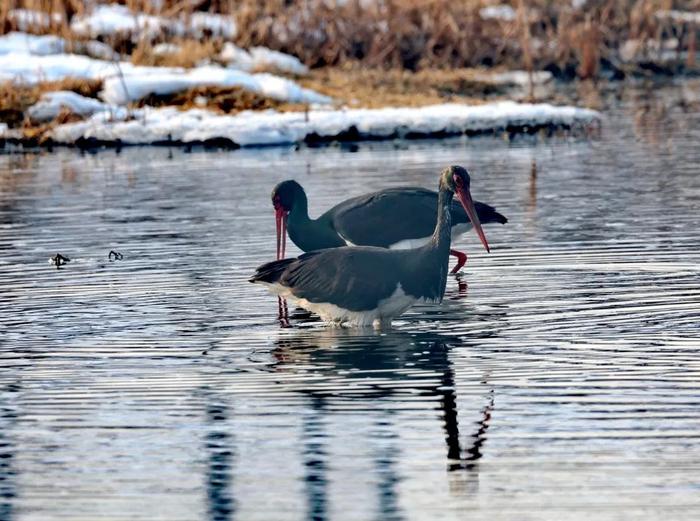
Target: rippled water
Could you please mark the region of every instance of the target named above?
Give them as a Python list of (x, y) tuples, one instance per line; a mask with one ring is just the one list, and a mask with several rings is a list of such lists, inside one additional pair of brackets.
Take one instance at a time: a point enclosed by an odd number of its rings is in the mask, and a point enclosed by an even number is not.
[[(561, 138), (506, 141), (498, 138), (361, 145), (359, 149), (265, 150), (225, 152), (138, 149), (83, 155), (71, 150), (0, 157), (0, 519), (334, 520), (377, 519), (694, 519), (700, 509), (700, 113), (644, 92), (609, 113), (600, 136), (591, 141)], [(461, 281), (450, 278), (444, 305), (415, 307), (385, 333), (328, 328), (296, 311), (290, 328), (279, 327), (276, 298), (245, 281), (256, 265), (274, 257), (274, 219), (268, 196), (274, 183), (293, 176), (308, 189), (312, 215), (351, 195), (402, 183), (435, 187), (439, 169), (454, 162), (471, 169), (475, 198), (495, 205), (511, 222), (485, 228), (494, 252), (488, 256), (471, 236), (459, 241), (471, 256)], [(58, 270), (47, 261), (58, 251), (72, 261)], [(123, 260), (108, 260), (110, 249), (123, 253)]]

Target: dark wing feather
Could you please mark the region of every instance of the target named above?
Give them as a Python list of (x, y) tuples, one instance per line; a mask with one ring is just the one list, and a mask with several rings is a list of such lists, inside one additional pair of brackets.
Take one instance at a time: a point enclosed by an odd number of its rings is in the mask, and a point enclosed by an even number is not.
[[(437, 193), (423, 188), (395, 188), (381, 191), (350, 199), (329, 210), (324, 218), (329, 219), (333, 227), (341, 236), (352, 244), (385, 247), (389, 246), (403, 240), (428, 237), (433, 233), (437, 218)], [(475, 200), (475, 208), (482, 224), (495, 223), (506, 223), (507, 219), (490, 205)], [(453, 200), (451, 207), (452, 226), (462, 223), (468, 223), (469, 219), (460, 202)]]
[(437, 217), (437, 193), (423, 188), (399, 188), (384, 190), (347, 200), (329, 211), (333, 226), (340, 235), (353, 244), (386, 247), (402, 240), (429, 237), (434, 230)]
[(365, 311), (375, 308), (380, 300), (387, 298), (395, 291), (399, 282), (399, 274), (392, 255), (398, 253), (376, 248), (353, 248), (343, 247), (307, 253), (283, 267), (276, 282), (291, 289), (293, 295), (317, 303), (329, 303), (353, 311)]
[[(505, 216), (499, 213), (494, 207), (482, 202), (476, 201), (474, 203), (476, 211), (480, 221), (482, 224), (495, 223), (505, 224), (509, 221)], [(455, 203), (463, 215), (464, 213), (465, 222), (469, 220), (461, 204), (453, 202), (452, 215), (455, 216)]]

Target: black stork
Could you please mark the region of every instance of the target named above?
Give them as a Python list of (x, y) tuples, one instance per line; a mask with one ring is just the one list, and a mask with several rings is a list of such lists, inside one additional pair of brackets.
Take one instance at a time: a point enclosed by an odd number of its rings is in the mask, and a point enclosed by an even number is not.
[(451, 211), (454, 194), (461, 203), (487, 251), (489, 247), (474, 206), (470, 192), (470, 178), (468, 172), (460, 166), (450, 166), (441, 173), (437, 202), (437, 218), (433, 233), (425, 245), (413, 249), (395, 250), (371, 246), (341, 247), (312, 251), (295, 258), (277, 260), (258, 267), (250, 282), (262, 284), (281, 297), (290, 298), (301, 307), (319, 315), (327, 322), (363, 326), (390, 326), (393, 318), (401, 314), (417, 301), (441, 301), (445, 291), (451, 242)]
[[(395, 249), (413, 248), (426, 244), (430, 239), (437, 216), (437, 192), (423, 188), (411, 187), (391, 188), (352, 198), (338, 204), (314, 220), (309, 217), (307, 196), (301, 185), (292, 179), (277, 184), (272, 193), (272, 200), (275, 211), (277, 228), (277, 260), (284, 258), (286, 233), (301, 250), (307, 252), (315, 250), (345, 246), (374, 246)], [(455, 201), (451, 207), (453, 240), (473, 227), (468, 215), (460, 204)], [(474, 205), (479, 221), (483, 224), (495, 222), (505, 224), (508, 219), (489, 205), (475, 200)], [(457, 273), (465, 264), (467, 257), (465, 253), (452, 249), (449, 253), (457, 258), (457, 264), (450, 273)]]

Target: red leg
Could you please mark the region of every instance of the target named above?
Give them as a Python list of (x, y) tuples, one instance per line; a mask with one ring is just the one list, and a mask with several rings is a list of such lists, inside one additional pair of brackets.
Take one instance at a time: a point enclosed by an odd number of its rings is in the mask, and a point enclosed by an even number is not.
[(467, 261), (467, 256), (465, 253), (455, 250), (451, 249), (450, 252), (451, 255), (457, 257), (457, 263), (451, 272), (453, 274), (457, 273), (465, 264)]

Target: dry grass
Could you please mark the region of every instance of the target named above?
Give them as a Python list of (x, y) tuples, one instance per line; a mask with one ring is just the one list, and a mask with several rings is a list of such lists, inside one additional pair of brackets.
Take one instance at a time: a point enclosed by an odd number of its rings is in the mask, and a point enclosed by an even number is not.
[(310, 76), (299, 80), (302, 85), (331, 96), (341, 104), (358, 107), (373, 108), (389, 106), (421, 106), (456, 101), (480, 104), (485, 96), (503, 94), (503, 90), (497, 86), (484, 82), (478, 78), (474, 70), (461, 69), (445, 70), (422, 70), (415, 73), (403, 70), (367, 69), (356, 63), (334, 68), (330, 67), (312, 70)]
[(220, 46), (215, 41), (206, 41), (202, 42), (195, 40), (187, 39), (189, 40), (176, 40), (171, 42), (179, 47), (175, 53), (157, 54), (154, 51), (154, 47), (148, 40), (140, 40), (132, 52), (131, 57), (131, 62), (138, 65), (157, 66), (167, 66), (191, 68), (202, 62), (210, 60), (217, 55), (220, 50)]
[[(243, 47), (261, 45), (293, 54), (312, 67), (335, 66), (358, 62), (369, 68), (423, 69), (503, 66), (508, 68), (547, 69), (561, 77), (595, 78), (602, 70), (625, 70), (619, 59), (619, 48), (626, 40), (655, 41), (677, 38), (689, 56), (675, 65), (693, 67), (698, 26), (657, 19), (656, 10), (671, 9), (700, 10), (700, 0), (588, 0), (583, 9), (573, 10), (569, 0), (378, 0), (370, 2), (351, 0), (336, 3), (328, 0), (120, 0), (134, 10), (169, 16), (187, 16), (195, 11), (207, 11), (232, 15), (240, 28), (235, 42)], [(136, 63), (190, 66), (208, 55), (219, 42), (188, 42), (186, 51), (168, 56), (155, 56), (150, 46), (166, 39), (167, 35), (157, 40), (133, 42), (129, 38), (115, 37), (108, 42), (122, 55), (131, 55)], [(86, 9), (83, 0), (6, 0), (0, 3), (0, 30), (7, 31), (17, 28), (8, 13), (15, 8), (31, 8), (58, 15), (61, 19), (47, 28), (34, 27), (33, 32), (49, 32), (71, 38), (70, 18)], [(482, 19), (479, 12), (483, 7), (503, 3), (512, 5), (518, 15), (511, 21)]]
[[(640, 0), (588, 0), (584, 9), (572, 10), (570, 1), (532, 0), (493, 1), (483, 0), (389, 0), (373, 2), (363, 7), (360, 1), (350, 1), (331, 7), (326, 0), (267, 0), (263, 2), (246, 0), (237, 3), (236, 13), (241, 31), (237, 40), (240, 45), (263, 45), (294, 54), (311, 66), (333, 66), (356, 61), (372, 67), (409, 69), (467, 67), (502, 65), (510, 68), (545, 69), (564, 77), (596, 75), (602, 64), (609, 69), (617, 67), (618, 49), (627, 39), (658, 40), (683, 36), (699, 29), (658, 20), (653, 14), (661, 8), (700, 9), (700, 1)], [(520, 15), (512, 21), (482, 19), (478, 12), (483, 6), (509, 2)]]
[(223, 88), (219, 87), (195, 87), (182, 92), (168, 95), (151, 95), (141, 100), (138, 105), (143, 106), (147, 105), (156, 107), (165, 106), (177, 106), (183, 109), (196, 108), (206, 108), (217, 112), (229, 114), (247, 110), (262, 110), (266, 109), (289, 110), (300, 107), (271, 99), (238, 87)]
[(0, 85), (0, 121), (4, 122), (13, 129), (28, 123), (25, 113), (26, 109), (37, 102), (41, 97), (43, 93), (61, 90), (73, 91), (84, 96), (96, 98), (103, 85), (100, 81), (69, 78), (60, 81), (50, 82), (44, 82), (34, 85), (20, 85), (7, 82)]

